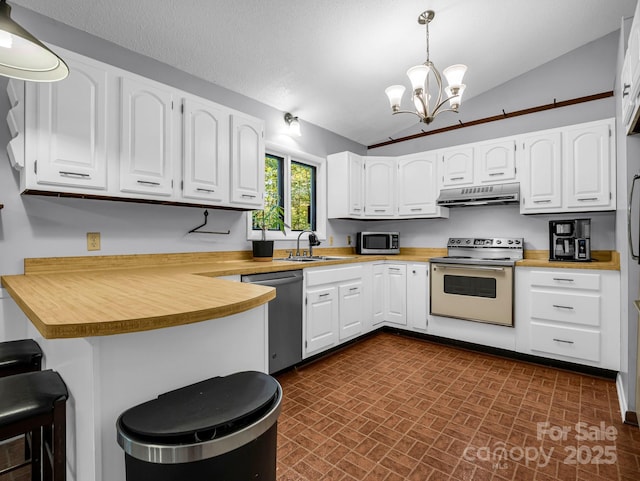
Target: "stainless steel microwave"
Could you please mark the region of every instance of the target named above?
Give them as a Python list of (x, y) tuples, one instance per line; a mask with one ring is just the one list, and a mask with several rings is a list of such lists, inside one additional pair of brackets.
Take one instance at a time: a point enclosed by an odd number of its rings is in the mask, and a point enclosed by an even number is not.
[(356, 239), (356, 250), (357, 254), (400, 254), (399, 239), (399, 232), (358, 232)]

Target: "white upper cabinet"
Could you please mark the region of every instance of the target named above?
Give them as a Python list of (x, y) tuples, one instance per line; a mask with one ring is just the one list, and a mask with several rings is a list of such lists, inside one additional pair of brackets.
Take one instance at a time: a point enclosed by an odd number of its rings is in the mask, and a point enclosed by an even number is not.
[(98, 64), (86, 59), (72, 55), (66, 57), (70, 67), (70, 75), (62, 81), (53, 83), (26, 83), (27, 97), (36, 98), (28, 119), (35, 122), (32, 129), (27, 130), (35, 135), (27, 141), (27, 159), (33, 163), (33, 172), (36, 178), (29, 181), (27, 188), (38, 188), (33, 184), (59, 186), (63, 191), (72, 188), (95, 190), (105, 190), (107, 186), (107, 71)]
[[(58, 49), (70, 66), (70, 75), (63, 81), (52, 83), (9, 81), (7, 85), (10, 105), (7, 121), (12, 139), (6, 149), (13, 167), (20, 171), (20, 190), (28, 194), (54, 192), (61, 195), (94, 197), (104, 199), (133, 199), (138, 201), (185, 205), (189, 204), (250, 210), (262, 207), (264, 185), (264, 122), (188, 93), (63, 49)], [(230, 198), (230, 187), (234, 188), (234, 198)]]
[(368, 217), (386, 217), (393, 216), (395, 212), (396, 174), (396, 163), (395, 159), (384, 157), (367, 157), (365, 160), (365, 212)]
[(170, 197), (173, 193), (173, 133), (172, 110), (173, 92), (171, 88), (147, 80), (123, 76), (121, 86), (122, 97), (121, 110), (121, 121), (122, 129), (120, 161), (120, 187), (122, 191)]
[(609, 124), (598, 123), (572, 127), (566, 129), (564, 145), (565, 150), (564, 159), (566, 174), (563, 188), (566, 200), (566, 207), (570, 210), (592, 210), (597, 207), (610, 207), (612, 195), (610, 174), (612, 133)]
[(442, 151), (440, 155), (442, 160), (441, 172), (442, 184), (443, 187), (452, 187), (473, 184), (474, 178), (474, 151), (472, 146), (468, 145), (466, 146), (453, 148)]
[(640, 114), (640, 2), (636, 6), (636, 10), (629, 34), (628, 40), (628, 44), (622, 68), (620, 79), (621, 100), (622, 106), (622, 121), (627, 134), (631, 134), (638, 131), (634, 126)]
[(328, 194), (327, 202), (329, 218), (358, 218), (364, 216), (364, 157), (351, 152), (341, 152), (327, 156), (328, 176), (330, 180), (327, 184)]
[(229, 111), (215, 104), (189, 97), (183, 100), (183, 177), (182, 196), (188, 199), (196, 199), (204, 201), (227, 202), (229, 194)]
[(432, 216), (438, 213), (441, 208), (436, 206), (436, 199), (438, 194), (437, 183), (437, 154), (433, 151), (424, 153), (407, 155), (398, 158), (397, 162), (398, 168), (397, 188), (398, 213), (399, 217), (409, 217)]
[(504, 140), (484, 142), (477, 144), (475, 148), (475, 154), (478, 166), (477, 173), (479, 183), (490, 183), (506, 181), (514, 181), (516, 177), (516, 164), (515, 160), (516, 146), (516, 142), (513, 138), (508, 140)]
[(562, 205), (562, 148), (560, 131), (523, 136), (523, 164), (521, 176), (521, 213), (540, 212), (547, 210), (557, 211)]
[(523, 136), (523, 172), (521, 176), (521, 213), (581, 212), (615, 210), (616, 206), (614, 127), (614, 119), (606, 119)]
[(231, 117), (231, 204), (259, 209), (263, 207), (264, 198), (264, 173), (265, 157), (264, 134), (264, 122), (258, 119), (234, 113)]

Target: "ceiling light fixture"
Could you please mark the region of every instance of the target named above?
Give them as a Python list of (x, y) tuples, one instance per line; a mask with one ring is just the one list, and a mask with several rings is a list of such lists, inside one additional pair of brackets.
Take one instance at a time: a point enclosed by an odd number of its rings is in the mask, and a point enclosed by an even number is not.
[(288, 124), (288, 131), (289, 135), (300, 137), (301, 133), (300, 123), (298, 117), (294, 117), (291, 113), (286, 113), (284, 117), (285, 122)]
[[(461, 102), (461, 98), (466, 86), (461, 82), (467, 69), (465, 65), (460, 64), (452, 65), (442, 71), (449, 85), (443, 89), (442, 78), (438, 71), (430, 60), (429, 41), (429, 24), (436, 14), (431, 10), (427, 10), (418, 16), (418, 24), (425, 25), (426, 35), (426, 54), (427, 58), (425, 63), (410, 68), (407, 73), (412, 85), (415, 110), (401, 110), (400, 106), (405, 87), (401, 85), (392, 85), (385, 90), (390, 102), (393, 114), (402, 113), (409, 113), (417, 115), (423, 123), (430, 124), (439, 113), (447, 111), (457, 112)], [(430, 103), (432, 97), (431, 93), (437, 93), (433, 109)], [(430, 84), (430, 75), (435, 79), (436, 85)], [(450, 108), (443, 108), (448, 100)]]
[(61, 80), (67, 77), (69, 70), (65, 62), (26, 30), (10, 18), (11, 8), (4, 0), (0, 0), (0, 75), (28, 81), (49, 82)]

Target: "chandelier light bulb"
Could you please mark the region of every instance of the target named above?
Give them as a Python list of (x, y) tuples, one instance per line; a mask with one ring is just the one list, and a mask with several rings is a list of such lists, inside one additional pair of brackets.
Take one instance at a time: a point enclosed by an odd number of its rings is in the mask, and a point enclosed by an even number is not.
[(385, 89), (385, 92), (388, 97), (392, 110), (399, 110), (401, 103), (403, 95), (406, 89), (404, 85), (393, 85)]
[(454, 87), (458, 87), (462, 84), (463, 78), (466, 72), (467, 68), (464, 64), (456, 64), (450, 66), (443, 70), (443, 74), (447, 80), (449, 86)]

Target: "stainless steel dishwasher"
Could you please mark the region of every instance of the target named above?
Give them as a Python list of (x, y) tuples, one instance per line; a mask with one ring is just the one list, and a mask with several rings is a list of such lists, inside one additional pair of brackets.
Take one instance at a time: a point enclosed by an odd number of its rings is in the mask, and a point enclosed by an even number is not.
[(298, 363), (302, 360), (302, 329), (303, 307), (303, 274), (301, 269), (292, 271), (280, 272), (262, 274), (246, 275), (241, 276), (242, 282), (252, 283), (276, 288), (276, 298), (268, 303), (268, 332), (269, 374), (274, 373)]

